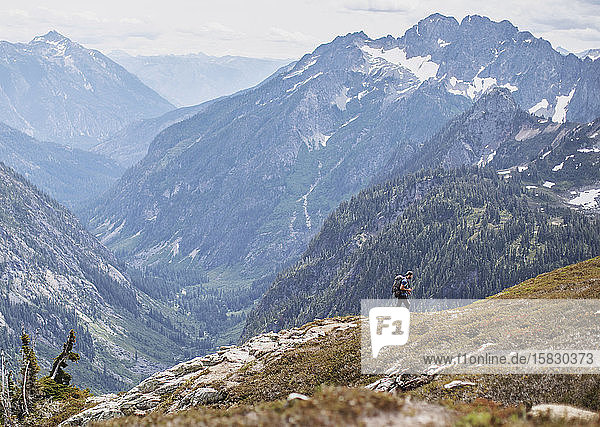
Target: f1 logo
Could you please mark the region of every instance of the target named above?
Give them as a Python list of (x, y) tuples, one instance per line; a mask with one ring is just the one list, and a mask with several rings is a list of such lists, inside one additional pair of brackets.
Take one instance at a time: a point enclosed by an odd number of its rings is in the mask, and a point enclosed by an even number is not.
[(380, 351), (383, 347), (392, 345), (401, 346), (406, 344), (409, 336), (410, 318), (410, 311), (405, 307), (375, 307), (369, 310), (369, 321), (370, 327), (371, 343), (373, 358), (377, 358)]

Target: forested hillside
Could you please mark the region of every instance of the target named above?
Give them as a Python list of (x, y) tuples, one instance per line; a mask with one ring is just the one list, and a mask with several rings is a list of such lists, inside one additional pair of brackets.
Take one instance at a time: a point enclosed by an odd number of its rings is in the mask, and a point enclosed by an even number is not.
[(123, 170), (115, 161), (103, 155), (63, 146), (50, 142), (39, 141), (7, 125), (0, 123), (0, 160), (17, 171), (64, 205), (72, 209), (80, 207), (82, 203), (100, 195), (106, 190), (119, 178)]
[(107, 249), (82, 227), (74, 216), (55, 201), (38, 190), (9, 168), (0, 163), (0, 343), (11, 366), (20, 359), (19, 351), (21, 330), (25, 328), (33, 337), (43, 370), (47, 370), (71, 327), (77, 332), (78, 340), (77, 348), (82, 360), (71, 367), (75, 384), (85, 384), (95, 391), (116, 391), (131, 385), (160, 368), (197, 353), (205, 345), (212, 349), (211, 340), (204, 340), (204, 331), (190, 321), (187, 316), (177, 314), (139, 290), (140, 285), (126, 273), (125, 269)]
[(536, 198), (525, 190), (518, 176), (506, 180), (488, 168), (462, 168), (450, 171), (422, 172), (393, 180), (364, 191), (341, 205), (328, 219), (299, 262), (279, 275), (262, 300), (249, 316), (244, 336), (249, 337), (260, 331), (275, 330), (304, 323), (312, 319), (359, 312), (361, 298), (391, 298), (391, 284), (395, 275), (410, 269), (415, 270), (414, 297), (480, 298), (493, 294), (526, 278), (568, 264), (600, 254), (600, 221), (565, 208), (554, 207), (543, 194)]

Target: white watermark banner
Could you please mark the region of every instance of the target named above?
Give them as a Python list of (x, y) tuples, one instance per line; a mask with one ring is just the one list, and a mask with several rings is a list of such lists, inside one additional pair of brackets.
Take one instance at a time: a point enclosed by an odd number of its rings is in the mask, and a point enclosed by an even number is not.
[(410, 374), (434, 373), (497, 374), (600, 374), (600, 300), (582, 299), (501, 299), (469, 300), (429, 299), (411, 300), (384, 300), (366, 299), (361, 301), (363, 320), (361, 327), (361, 357), (363, 374), (405, 373)]

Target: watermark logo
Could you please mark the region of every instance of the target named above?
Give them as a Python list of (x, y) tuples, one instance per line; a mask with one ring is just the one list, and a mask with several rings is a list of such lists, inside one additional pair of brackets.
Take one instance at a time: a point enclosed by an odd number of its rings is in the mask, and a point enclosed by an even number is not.
[(370, 330), (372, 353), (373, 358), (377, 358), (381, 349), (386, 346), (401, 346), (406, 344), (409, 338), (410, 316), (409, 310), (405, 307), (375, 307), (370, 309), (369, 314)]
[(365, 374), (386, 374), (399, 371), (404, 374), (439, 373), (456, 374), (600, 374), (600, 299), (498, 299), (475, 300), (435, 299), (411, 299), (409, 308), (394, 299), (361, 299), (361, 371)]

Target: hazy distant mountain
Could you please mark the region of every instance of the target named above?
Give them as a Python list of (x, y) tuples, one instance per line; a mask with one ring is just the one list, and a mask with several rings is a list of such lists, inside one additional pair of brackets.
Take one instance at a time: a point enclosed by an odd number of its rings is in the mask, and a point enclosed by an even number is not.
[(575, 54), (577, 55), (577, 56), (583, 59), (588, 58), (595, 60), (599, 58), (600, 58), (600, 49), (587, 49), (589, 50), (585, 50)]
[(204, 103), (200, 105), (189, 107), (185, 107), (170, 111), (158, 117), (149, 119), (145, 119), (133, 122), (111, 136), (111, 137), (91, 148), (90, 151), (107, 156), (119, 163), (124, 168), (130, 167), (139, 161), (145, 156), (152, 141), (162, 130), (174, 124), (190, 117), (207, 107), (208, 103)]
[(325, 218), (339, 203), (369, 185), (395, 154), (408, 165), (420, 151), (421, 144), (440, 130), (446, 121), (465, 111), (490, 88), (498, 85), (510, 91), (517, 107), (558, 123), (568, 120), (589, 121), (600, 115), (600, 63), (562, 55), (551, 48), (550, 43), (519, 30), (507, 21), (495, 22), (481, 16), (469, 16), (460, 21), (436, 14), (419, 22), (398, 39), (390, 36), (374, 40), (361, 33), (348, 34), (323, 45), (257, 87), (217, 101), (188, 120), (165, 129), (152, 143), (147, 156), (108, 192), (89, 214), (91, 225), (110, 247), (120, 250), (130, 261), (140, 264), (183, 262), (206, 267), (241, 264), (253, 272), (255, 267), (271, 268), (295, 258), (319, 229)]
[(96, 50), (89, 50), (52, 30), (47, 35), (35, 37), (29, 44), (0, 42), (0, 116), (5, 123), (39, 139), (71, 144), (76, 147), (88, 147), (135, 120), (159, 115), (173, 108), (171, 104), (145, 85), (136, 77)]
[(23, 133), (4, 124), (0, 123), (0, 161), (11, 167), (49, 195), (70, 208), (78, 208), (85, 201), (99, 196), (105, 191), (121, 176), (123, 169), (112, 160), (104, 156), (77, 149), (74, 149), (49, 142), (41, 142)]
[(187, 106), (199, 104), (205, 101), (234, 93), (240, 90), (254, 86), (281, 67), (291, 62), (290, 60), (252, 58), (235, 56), (213, 57), (201, 53), (184, 55), (142, 56), (132, 56), (118, 50), (108, 55), (172, 103), (178, 106)]

